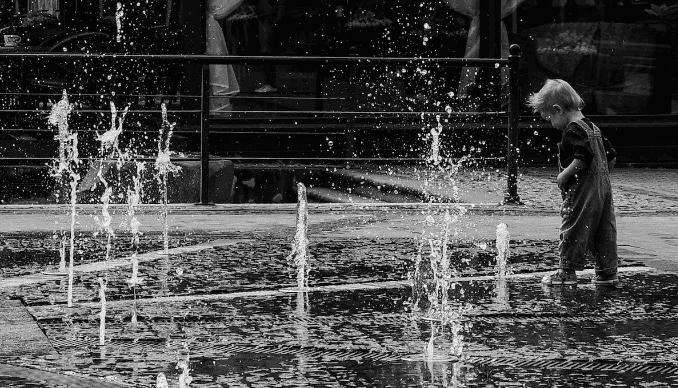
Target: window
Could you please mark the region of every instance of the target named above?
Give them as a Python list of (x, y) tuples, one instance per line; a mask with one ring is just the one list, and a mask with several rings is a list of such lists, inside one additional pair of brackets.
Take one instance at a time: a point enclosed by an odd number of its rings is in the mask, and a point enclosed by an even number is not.
[(538, 90), (546, 78), (562, 78), (568, 81), (581, 93), (587, 104), (587, 113), (608, 115), (625, 114), (663, 114), (678, 113), (678, 80), (674, 70), (678, 61), (676, 45), (677, 37), (676, 18), (678, 14), (678, 0), (643, 1), (595, 0), (565, 0), (545, 1), (529, 0), (521, 5), (512, 21), (512, 43), (520, 44), (526, 59), (526, 83), (523, 87), (527, 93)]

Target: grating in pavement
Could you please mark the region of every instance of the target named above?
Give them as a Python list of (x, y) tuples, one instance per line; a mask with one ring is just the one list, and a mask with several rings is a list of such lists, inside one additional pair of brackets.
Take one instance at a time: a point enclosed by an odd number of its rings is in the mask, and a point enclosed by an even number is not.
[[(218, 354), (223, 357), (238, 354), (255, 354), (276, 356), (283, 355), (316, 359), (341, 361), (352, 360), (368, 360), (382, 362), (402, 362), (405, 355), (369, 349), (331, 349), (285, 345), (271, 346), (240, 344), (204, 344), (191, 347), (189, 352), (194, 356), (201, 356), (208, 357)], [(553, 369), (576, 370), (627, 372), (642, 373), (678, 374), (678, 365), (667, 363), (644, 363), (635, 361), (621, 360), (546, 359), (504, 358), (497, 358), (477, 356), (472, 356), (462, 359), (463, 364), (482, 365), (495, 367), (506, 366), (529, 369)], [(168, 349), (157, 339), (134, 341), (110, 340), (109, 345), (129, 348), (142, 347), (154, 347)], [(98, 346), (95, 340), (74, 340), (54, 340), (53, 345), (58, 348), (94, 348)]]

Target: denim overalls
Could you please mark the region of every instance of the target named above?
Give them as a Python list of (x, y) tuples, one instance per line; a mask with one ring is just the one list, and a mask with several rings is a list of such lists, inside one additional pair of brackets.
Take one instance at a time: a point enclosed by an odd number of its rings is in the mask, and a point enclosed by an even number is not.
[(568, 188), (563, 193), (563, 203), (561, 208), (562, 224), (560, 230), (560, 241), (559, 245), (560, 259), (560, 265), (561, 269), (584, 270), (585, 255), (590, 254), (594, 259), (596, 274), (603, 276), (616, 275), (618, 263), (617, 250), (616, 225), (613, 200), (606, 154), (601, 133), (597, 126), (590, 127), (582, 120), (577, 120), (576, 124), (586, 131), (594, 156), (588, 167), (577, 174), (578, 176), (572, 179)]

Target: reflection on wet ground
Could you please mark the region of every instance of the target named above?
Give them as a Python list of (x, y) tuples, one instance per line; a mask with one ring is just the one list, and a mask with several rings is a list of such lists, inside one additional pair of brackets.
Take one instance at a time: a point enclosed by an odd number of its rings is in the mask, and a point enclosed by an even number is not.
[[(395, 281), (391, 287), (326, 290), (306, 293), (274, 292), (296, 283), (284, 259), (290, 251), (290, 242), (269, 237), (141, 263), (138, 274), (145, 282), (135, 290), (139, 303), (133, 304), (134, 291), (124, 282), (131, 276), (129, 267), (77, 274), (76, 308), (65, 308), (63, 280), (0, 291), (0, 296), (21, 297), (59, 354), (38, 357), (9, 359), (7, 363), (63, 373), (78, 373), (136, 386), (153, 386), (160, 371), (176, 382), (181, 371), (176, 368), (178, 360), (189, 357), (193, 387), (380, 386), (527, 386), (531, 387), (576, 386), (662, 387), (678, 385), (678, 275), (658, 272), (624, 272), (622, 288), (595, 287), (583, 276), (577, 287), (543, 288), (537, 277), (492, 278), (495, 257), (492, 241), (477, 241), (451, 244), (455, 269), (462, 275), (478, 279), (461, 282), (449, 293), (451, 302), (469, 304), (469, 310), (460, 321), (465, 355), (457, 362), (405, 362), (404, 356), (422, 352), (431, 333), (431, 323), (412, 314), (411, 289), (405, 282), (418, 246), (412, 239), (351, 239), (310, 242), (311, 264), (310, 286)], [(533, 273), (555, 267), (557, 242), (553, 241), (511, 241), (511, 262), (513, 273)], [(98, 277), (108, 278), (106, 344), (98, 347)], [(21, 379), (0, 377), (0, 385), (11, 387), (48, 386)], [(449, 352), (454, 337), (449, 329), (435, 343), (437, 353)], [(209, 240), (193, 236), (196, 241)]]
[[(0, 279), (38, 273), (50, 269), (57, 269), (61, 258), (59, 252), (62, 238), (60, 234), (38, 233), (25, 233), (23, 234), (0, 234)], [(101, 238), (93, 238), (91, 233), (78, 232), (75, 237), (74, 255), (77, 259), (76, 264), (83, 264), (99, 262), (105, 256), (106, 244), (105, 236)], [(134, 251), (132, 244), (132, 236), (124, 233), (118, 233), (110, 257), (111, 259), (130, 256)], [(155, 234), (146, 234), (139, 236), (138, 252), (145, 252), (162, 249), (162, 236)], [(168, 240), (170, 248), (194, 245), (208, 240), (207, 236), (181, 235)], [(70, 246), (68, 244), (66, 254), (70, 254)]]

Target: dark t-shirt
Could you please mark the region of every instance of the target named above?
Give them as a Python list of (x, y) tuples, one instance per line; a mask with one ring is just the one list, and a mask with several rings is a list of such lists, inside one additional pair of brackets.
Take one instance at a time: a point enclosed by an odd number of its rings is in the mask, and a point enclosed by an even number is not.
[[(588, 167), (594, 157), (594, 153), (589, 140), (586, 130), (579, 125), (573, 122), (568, 125), (563, 132), (561, 142), (558, 144), (560, 165), (565, 168), (571, 164), (574, 159), (579, 159), (585, 162)], [(607, 138), (603, 137), (603, 144), (605, 149), (608, 162), (616, 157), (616, 152)], [(587, 118), (582, 119), (593, 129), (593, 123)]]

